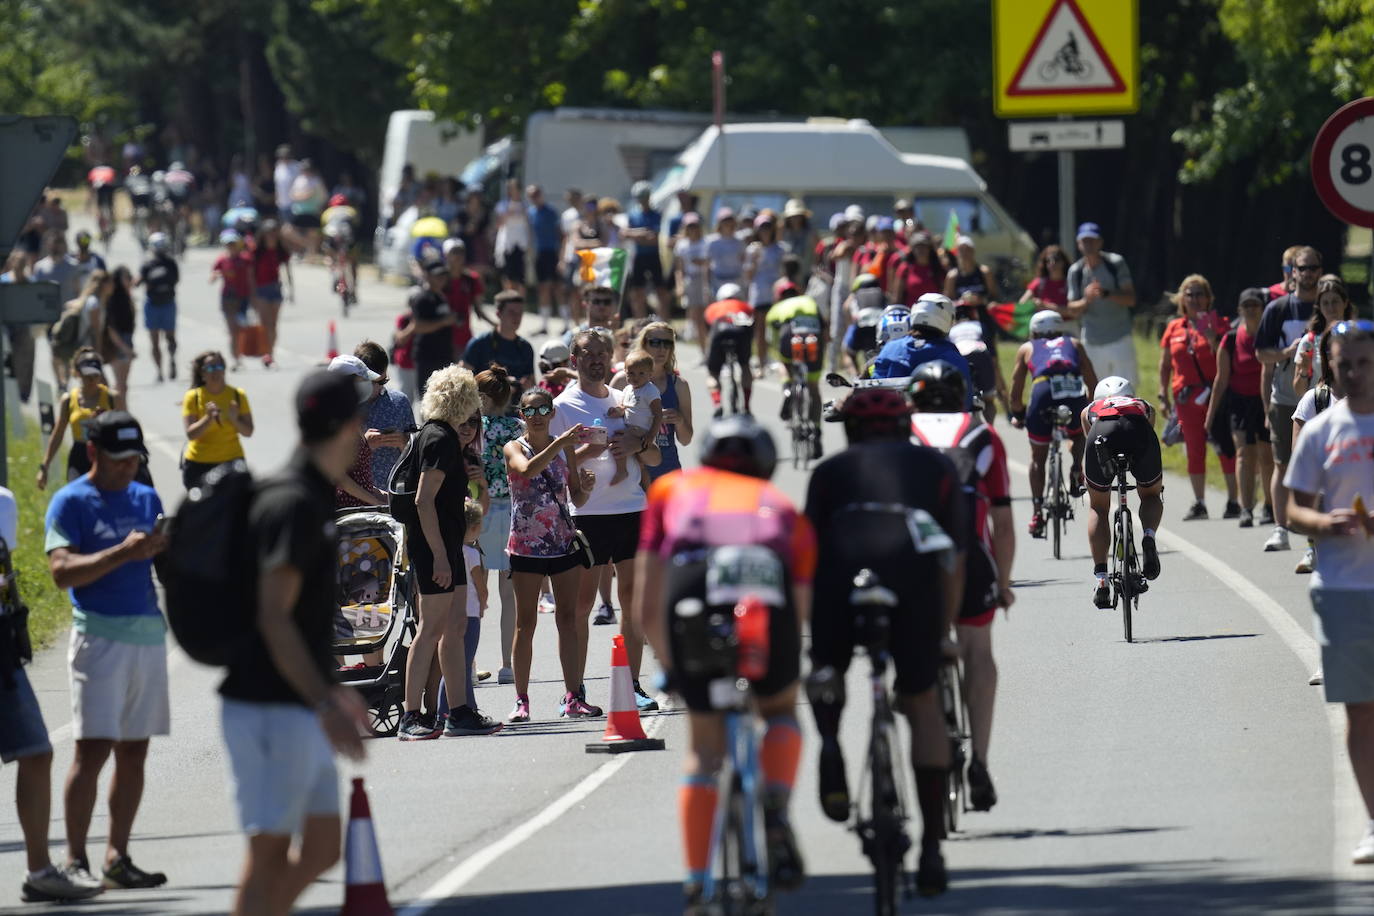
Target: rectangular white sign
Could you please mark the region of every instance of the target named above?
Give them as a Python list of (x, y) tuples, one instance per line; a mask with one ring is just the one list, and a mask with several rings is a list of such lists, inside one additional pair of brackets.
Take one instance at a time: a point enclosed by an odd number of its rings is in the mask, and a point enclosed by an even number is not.
[(1085, 150), (1119, 148), (1124, 147), (1124, 122), (1120, 120), (1082, 120), (1068, 121), (1008, 122), (1009, 146), (1012, 151), (1020, 152)]

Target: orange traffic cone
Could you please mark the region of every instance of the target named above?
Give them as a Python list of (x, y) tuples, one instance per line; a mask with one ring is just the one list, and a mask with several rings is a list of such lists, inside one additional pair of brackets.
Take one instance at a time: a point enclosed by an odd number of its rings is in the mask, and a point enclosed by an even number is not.
[(643, 750), (660, 750), (666, 747), (664, 739), (647, 737), (640, 724), (638, 710), (623, 635), (614, 635), (613, 640), (611, 667), (611, 696), (607, 727), (601, 742), (586, 744), (587, 753), (614, 753)]
[(394, 912), (388, 900), (383, 879), (381, 863), (367, 797), (362, 778), (353, 778), (349, 822), (346, 840), (346, 878), (345, 899), (340, 916), (393, 916)]
[(335, 322), (331, 320), (328, 326), (328, 335), (326, 360), (330, 361), (339, 356), (337, 331)]

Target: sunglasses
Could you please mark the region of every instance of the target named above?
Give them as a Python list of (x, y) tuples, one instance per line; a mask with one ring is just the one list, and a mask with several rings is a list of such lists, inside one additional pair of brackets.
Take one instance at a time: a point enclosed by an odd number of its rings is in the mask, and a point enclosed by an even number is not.
[(614, 299), (602, 297), (593, 297), (588, 300), (588, 305), (609, 306), (614, 305)]
[(226, 367), (224, 363), (207, 363), (202, 367), (204, 372), (220, 372), (224, 371)]
[(674, 339), (670, 338), (649, 338), (645, 340), (647, 345), (654, 348), (672, 348), (675, 344)]
[(1204, 298), (1208, 297), (1208, 293), (1203, 290), (1189, 290), (1182, 293), (1183, 297), (1188, 298)]
[(535, 416), (546, 417), (550, 415), (553, 411), (553, 407), (548, 404), (542, 404), (535, 406), (523, 406), (518, 408), (518, 412), (525, 418), (531, 418)]
[(460, 427), (477, 428), (481, 426), (481, 419), (480, 415), (473, 415), (473, 416), (464, 421), (459, 424)]
[(1357, 319), (1353, 320), (1344, 320), (1337, 323), (1332, 327), (1329, 333), (1333, 338), (1351, 334), (1362, 333), (1369, 334), (1374, 332), (1374, 321), (1366, 319)]

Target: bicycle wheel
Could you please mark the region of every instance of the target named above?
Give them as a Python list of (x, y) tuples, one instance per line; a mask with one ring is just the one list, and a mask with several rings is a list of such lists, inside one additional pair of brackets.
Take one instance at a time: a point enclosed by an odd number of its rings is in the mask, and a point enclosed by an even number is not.
[(902, 831), (896, 813), (899, 806), (888, 736), (885, 730), (879, 728), (874, 731), (871, 747), (872, 780), (871, 784), (872, 816), (869, 854), (874, 870), (875, 912), (880, 916), (895, 916), (899, 903), (899, 891), (903, 870), (902, 860), (905, 850), (901, 847)]
[(1129, 513), (1124, 510), (1118, 510), (1119, 520), (1117, 530), (1121, 552), (1119, 579), (1125, 641), (1133, 642), (1132, 621), (1133, 600), (1136, 596), (1136, 587), (1134, 565), (1134, 546), (1132, 542), (1132, 527)]
[(722, 416), (729, 416), (738, 412), (738, 381), (735, 374), (736, 364), (736, 357), (731, 353), (727, 358), (720, 377)]
[(809, 454), (808, 445), (806, 438), (806, 423), (804, 418), (806, 406), (804, 399), (805, 385), (799, 385), (794, 378), (789, 384), (791, 411), (789, 422), (793, 451), (793, 467), (800, 470), (803, 466), (803, 456)]
[(938, 681), (942, 706), (950, 749), (950, 761), (947, 774), (944, 804), (944, 816), (946, 832), (950, 834), (957, 832), (959, 816), (962, 812), (963, 774), (963, 748), (958, 726), (959, 701), (956, 679), (949, 664), (941, 664)]
[(1046, 508), (1051, 518), (1052, 532), (1052, 551), (1055, 559), (1061, 559), (1061, 533), (1065, 515), (1062, 509), (1066, 502), (1060, 462), (1060, 449), (1058, 443), (1053, 443), (1049, 454), (1047, 482), (1049, 490)]

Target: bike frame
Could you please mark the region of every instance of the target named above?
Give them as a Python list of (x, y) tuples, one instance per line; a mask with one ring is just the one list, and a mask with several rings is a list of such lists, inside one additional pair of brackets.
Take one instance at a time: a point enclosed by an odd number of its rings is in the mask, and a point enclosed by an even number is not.
[(1062, 443), (1071, 438), (1067, 433), (1068, 420), (1061, 419), (1057, 414), (1057, 408), (1045, 408), (1052, 425), (1052, 436), (1046, 459), (1044, 505), (1048, 511), (1052, 534), (1053, 556), (1060, 559), (1062, 531), (1067, 521), (1073, 514), (1063, 473)]
[[(1117, 506), (1113, 513), (1113, 537), (1110, 553), (1111, 571), (1109, 580), (1113, 593), (1113, 607), (1119, 602), (1122, 610), (1124, 635), (1128, 643), (1133, 641), (1132, 614), (1138, 608), (1139, 596), (1147, 587), (1140, 575), (1133, 532), (1133, 518), (1128, 502), (1128, 494), (1137, 487), (1128, 483), (1129, 461), (1128, 456), (1117, 454), (1108, 461), (1114, 474), (1114, 487), (1117, 497)], [(1102, 455), (1100, 445), (1094, 443)]]
[(812, 423), (810, 416), (810, 392), (807, 380), (807, 364), (795, 360), (789, 364), (789, 387), (792, 399), (791, 418), (789, 422), (793, 445), (793, 460), (794, 468), (801, 469), (808, 467), (811, 459), (810, 438)]
[(759, 841), (762, 836), (757, 728), (747, 690), (741, 691), (740, 705), (724, 713), (727, 752), (723, 778), (725, 788), (721, 795), (713, 827), (711, 859), (719, 855), (720, 877), (708, 871), (703, 888), (704, 899), (713, 900), (719, 898), (727, 913), (746, 910), (751, 901), (766, 901), (770, 892), (765, 857), (761, 854)]

